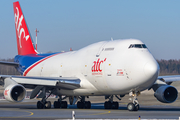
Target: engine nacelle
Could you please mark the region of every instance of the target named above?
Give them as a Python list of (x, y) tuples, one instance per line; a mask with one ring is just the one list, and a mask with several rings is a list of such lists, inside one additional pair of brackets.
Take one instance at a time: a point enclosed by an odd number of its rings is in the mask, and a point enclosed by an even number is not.
[(176, 100), (178, 96), (178, 92), (176, 88), (172, 86), (168, 85), (162, 85), (164, 86), (160, 86), (156, 91), (154, 94), (154, 95), (157, 99), (158, 100), (161, 102), (166, 103), (171, 103), (175, 101), (176, 101)]
[(7, 100), (11, 102), (22, 102), (20, 101), (24, 100), (26, 94), (26, 90), (25, 89), (22, 85), (18, 84), (11, 84), (7, 86), (4, 91), (4, 96), (6, 99)]

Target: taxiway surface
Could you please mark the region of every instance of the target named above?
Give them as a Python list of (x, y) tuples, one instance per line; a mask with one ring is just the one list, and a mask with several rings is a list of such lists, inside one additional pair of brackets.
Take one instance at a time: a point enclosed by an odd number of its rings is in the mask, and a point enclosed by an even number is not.
[[(36, 104), (37, 100), (35, 99), (31, 100), (27, 99), (20, 103), (11, 103), (5, 100), (1, 100), (0, 103), (0, 119), (34, 119), (32, 120), (39, 119), (72, 119), (72, 111), (75, 111), (75, 118), (78, 119), (138, 119), (140, 115), (142, 120), (143, 119), (179, 119), (180, 115), (180, 100), (178, 99), (175, 103), (169, 104), (164, 104), (159, 102), (150, 94), (143, 94), (139, 99), (140, 106), (140, 110), (136, 112), (129, 112), (126, 107), (126, 106), (129, 101), (128, 100), (129, 96), (125, 96), (122, 101), (118, 102), (120, 106), (118, 110), (111, 110), (113, 109), (105, 110), (104, 107), (104, 97), (91, 97), (88, 99), (92, 101), (92, 105), (91, 109), (77, 109), (76, 105), (69, 105), (67, 109), (54, 109), (52, 104), (52, 109), (38, 109), (36, 108)], [(52, 103), (57, 99), (53, 98), (51, 99)]]

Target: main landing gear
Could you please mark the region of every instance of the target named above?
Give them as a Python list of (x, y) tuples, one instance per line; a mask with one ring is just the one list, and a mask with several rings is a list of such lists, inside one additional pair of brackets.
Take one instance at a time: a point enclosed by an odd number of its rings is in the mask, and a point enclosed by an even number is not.
[[(119, 107), (119, 103), (118, 102), (114, 102), (113, 99), (113, 95), (109, 96), (105, 96), (105, 99), (109, 99), (109, 101), (106, 101), (104, 104), (104, 108), (107, 109), (118, 109)], [(118, 99), (120, 99), (119, 97)], [(117, 97), (117, 96), (116, 95), (116, 97)]]
[[(50, 101), (46, 101), (46, 100), (48, 97), (47, 98), (43, 98), (42, 100), (37, 102), (37, 108), (40, 109), (46, 108), (44, 109), (50, 109), (51, 107), (51, 102)], [(67, 98), (65, 97), (62, 99), (61, 95), (60, 98), (59, 97), (58, 101), (54, 101), (54, 108), (62, 108), (66, 109), (68, 105), (67, 106), (67, 101), (61, 101)]]
[(81, 100), (77, 102), (77, 108), (81, 109), (85, 108), (86, 109), (90, 109), (91, 107), (91, 102), (89, 101), (85, 101), (85, 96), (81, 96), (80, 99)]
[(54, 101), (54, 108), (65, 108), (63, 109), (67, 108), (68, 104), (67, 106), (67, 101), (61, 101), (63, 100), (67, 98), (67, 97), (62, 98), (62, 96), (59, 96), (59, 97), (58, 101)]
[[(42, 100), (37, 102), (37, 108), (40, 109), (45, 109), (43, 108), (48, 109), (52, 108), (51, 107), (51, 102), (50, 101), (46, 101), (50, 95), (55, 91), (53, 89), (47, 97), (46, 96), (46, 90), (45, 86), (42, 90), (42, 91), (39, 96), (42, 97)], [(55, 101), (54, 104), (54, 108), (67, 108), (67, 102), (65, 101), (61, 101), (67, 98), (66, 97), (62, 98), (62, 96), (59, 96), (59, 97), (58, 101)]]
[(52, 94), (53, 90), (46, 98), (46, 88), (44, 87), (40, 95), (41, 97), (42, 95), (42, 100), (37, 102), (37, 108), (40, 109), (47, 108), (45, 109), (50, 109), (51, 107), (51, 102), (50, 101), (46, 101), (48, 97)]
[(127, 109), (130, 111), (138, 111), (139, 109), (139, 105), (137, 97), (140, 93), (141, 92), (133, 92), (135, 91), (129, 93), (130, 96), (133, 96), (133, 99), (129, 99), (133, 101), (129, 103), (128, 102)]

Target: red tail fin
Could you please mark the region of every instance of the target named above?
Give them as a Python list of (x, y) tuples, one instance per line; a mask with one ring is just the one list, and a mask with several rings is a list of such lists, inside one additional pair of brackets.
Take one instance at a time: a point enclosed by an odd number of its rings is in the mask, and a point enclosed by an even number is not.
[(14, 10), (15, 24), (16, 32), (17, 40), (18, 54), (21, 55), (33, 54), (37, 54), (37, 53), (34, 48), (31, 38), (31, 37), (28, 30), (25, 20), (24, 16), (21, 9), (19, 2), (17, 1), (18, 2), (14, 2), (13, 5)]

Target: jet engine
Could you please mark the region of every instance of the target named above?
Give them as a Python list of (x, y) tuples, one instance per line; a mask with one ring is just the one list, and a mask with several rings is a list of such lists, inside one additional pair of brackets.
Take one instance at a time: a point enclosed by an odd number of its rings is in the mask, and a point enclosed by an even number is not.
[(178, 96), (178, 92), (176, 88), (172, 86), (168, 85), (162, 85), (164, 86), (160, 86), (155, 92), (154, 95), (157, 99), (158, 100), (161, 102), (166, 103), (170, 103), (174, 102), (177, 98)]
[(11, 102), (20, 102), (25, 98), (26, 92), (25, 88), (21, 85), (19, 84), (11, 84), (7, 86), (4, 91), (4, 96), (6, 99), (7, 100)]

